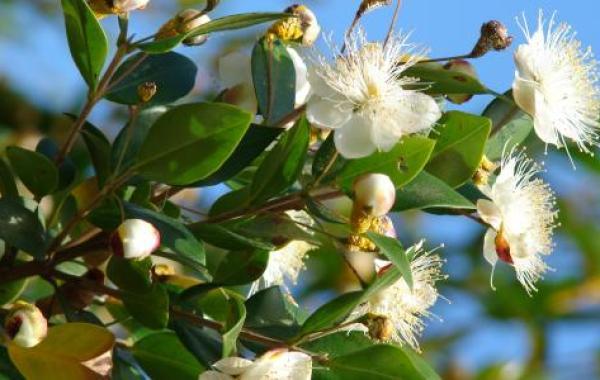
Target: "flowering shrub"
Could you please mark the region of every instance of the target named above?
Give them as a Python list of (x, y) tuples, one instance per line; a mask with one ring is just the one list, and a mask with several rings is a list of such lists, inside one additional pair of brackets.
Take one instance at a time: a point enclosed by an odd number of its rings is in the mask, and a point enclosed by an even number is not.
[[(439, 377), (421, 355), (419, 340), (441, 295), (436, 285), (447, 280), (443, 247), (429, 247), (425, 240), (405, 248), (396, 235), (391, 215), (414, 209), (473, 220), (485, 227), (480, 256), (491, 264), (491, 282), (495, 266), (509, 264), (526, 294), (534, 298), (548, 266), (543, 259), (553, 251), (553, 232), (559, 225), (554, 192), (538, 177), (542, 169), (521, 147), (528, 136), (537, 136), (547, 147), (589, 153), (598, 143), (600, 105), (597, 67), (590, 50), (582, 50), (570, 27), (540, 13), (536, 24), (519, 21), (527, 41), (515, 49), (515, 78), (510, 91), (500, 94), (481, 83), (470, 60), (511, 49), (512, 37), (499, 21), (485, 22), (470, 53), (437, 59), (394, 28), (400, 2), (363, 0), (339, 47), (329, 37), (326, 52), (313, 46), (322, 33), (317, 16), (304, 5), (293, 5), (281, 12), (239, 14), (216, 18), (209, 16), (219, 1), (207, 1), (205, 9), (185, 9), (157, 27), (154, 35), (138, 38), (128, 22), (149, 5), (149, 0), (62, 0), (66, 34), (73, 60), (89, 90), (79, 115), (68, 115), (69, 130), (61, 139), (48, 133), (33, 150), (11, 144), (0, 162), (0, 238), (4, 243), (0, 266), (0, 293), (6, 366), (15, 376), (33, 379), (167, 378), (186, 379), (432, 379)], [(249, 55), (239, 50), (218, 58), (220, 94), (197, 103), (180, 102), (194, 87), (197, 67), (190, 59), (172, 50), (182, 45), (202, 50), (214, 34), (258, 25), (263, 28)], [(311, 255), (339, 256), (337, 271), (347, 271), (356, 285), (309, 313), (293, 299), (297, 283)], [(87, 120), (94, 107), (103, 100), (121, 104), (129, 119), (113, 142)], [(183, 206), (176, 197), (219, 183), (232, 189), (215, 200), (206, 214)], [(359, 24), (375, 8), (395, 6), (387, 36), (375, 42)], [(480, 93), (496, 96), (481, 116), (447, 109), (447, 102), (462, 104)], [(118, 21), (119, 33), (113, 58), (100, 18)], [(28, 290), (31, 282), (51, 284), (46, 295), (34, 298)], [(84, 148), (87, 165), (80, 165), (76, 147)]]

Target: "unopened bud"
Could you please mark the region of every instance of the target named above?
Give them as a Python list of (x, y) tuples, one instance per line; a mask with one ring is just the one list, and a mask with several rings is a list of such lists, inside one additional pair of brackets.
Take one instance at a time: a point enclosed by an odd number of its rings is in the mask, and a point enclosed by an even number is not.
[(494, 20), (483, 23), (481, 28), (480, 37), (470, 55), (474, 58), (483, 56), (484, 55), (491, 50), (499, 51), (505, 49), (511, 45), (513, 37), (508, 34), (508, 30), (501, 22)]
[(137, 87), (137, 90), (138, 96), (143, 103), (146, 103), (150, 101), (154, 96), (157, 92), (157, 86), (155, 82), (154, 82), (148, 81), (150, 82), (145, 82), (141, 84)]
[(392, 337), (394, 330), (394, 326), (392, 322), (388, 317), (379, 315), (369, 314), (367, 316), (366, 324), (369, 332), (369, 336), (373, 339), (381, 341), (389, 341)]
[(275, 35), (283, 41), (287, 41), (298, 42), (305, 46), (311, 46), (317, 39), (321, 29), (316, 17), (314, 13), (306, 6), (295, 4), (285, 9), (285, 12), (293, 14), (296, 17), (292, 17), (278, 21), (269, 29), (269, 33)]
[[(470, 77), (477, 78), (477, 74), (474, 68), (468, 61), (460, 59), (450, 61), (444, 65), (444, 69), (456, 72)], [(446, 96), (449, 101), (456, 104), (461, 104), (466, 102), (474, 96), (471, 94), (450, 94)], [(455, 78), (459, 80), (461, 78)]]
[(136, 10), (143, 9), (146, 7), (150, 0), (87, 0), (87, 2), (90, 7), (96, 15), (101, 16), (112, 14), (122, 14), (130, 12)]
[(7, 317), (6, 317), (4, 326), (7, 334), (12, 340), (16, 344), (23, 347), (32, 347), (36, 345), (46, 337), (47, 333), (47, 321), (40, 310), (34, 305), (21, 301), (17, 301), (12, 307)]
[(153, 225), (141, 219), (127, 219), (122, 223), (112, 235), (110, 241), (112, 250), (115, 255), (129, 259), (142, 259), (149, 256), (155, 250), (160, 246), (160, 233)]
[[(187, 9), (180, 12), (174, 17), (161, 26), (154, 39), (157, 40), (173, 37), (182, 34), (188, 33), (194, 29), (211, 21), (210, 17), (200, 11), (193, 9)], [(184, 45), (191, 46), (195, 46), (200, 45), (206, 42), (208, 38), (208, 34), (200, 34), (202, 35), (192, 36), (187, 38), (182, 41)]]
[(386, 215), (393, 207), (395, 200), (396, 192), (394, 184), (388, 176), (383, 174), (374, 174), (370, 173), (358, 177), (354, 182), (353, 186), (355, 207), (370, 215), (378, 217)]

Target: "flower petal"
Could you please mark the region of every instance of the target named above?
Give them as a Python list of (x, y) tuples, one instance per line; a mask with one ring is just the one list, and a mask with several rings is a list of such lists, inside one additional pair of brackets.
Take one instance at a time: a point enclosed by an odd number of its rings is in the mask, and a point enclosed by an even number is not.
[(484, 221), (492, 226), (495, 230), (499, 230), (502, 224), (502, 215), (500, 209), (492, 201), (485, 199), (479, 199), (477, 202), (477, 210), (480, 216)]
[(200, 374), (198, 380), (235, 380), (232, 376), (215, 371), (211, 370), (204, 372)]
[(305, 103), (308, 99), (310, 91), (310, 84), (307, 78), (307, 67), (305, 63), (301, 57), (295, 49), (288, 47), (287, 51), (291, 58), (295, 69), (295, 73), (296, 79), (295, 87), (296, 91), (295, 102), (297, 106)]
[(498, 260), (498, 256), (496, 252), (495, 237), (496, 239), (497, 232), (490, 228), (487, 231), (484, 238), (483, 251), (483, 255), (486, 260), (493, 266), (495, 266)]
[(310, 123), (322, 128), (337, 128), (347, 122), (351, 116), (351, 110), (340, 110), (338, 102), (333, 102), (325, 98), (322, 98), (316, 95), (313, 95), (308, 102), (306, 113), (308, 120)]
[(376, 150), (376, 147), (372, 141), (371, 134), (371, 129), (372, 127), (368, 121), (362, 117), (354, 114), (343, 126), (343, 127), (335, 131), (334, 140), (336, 148), (343, 157), (350, 159), (360, 158), (368, 156)]
[[(535, 100), (534, 129), (538, 137), (547, 144), (551, 144), (560, 147), (562, 145), (559, 139), (559, 133), (554, 123), (563, 121), (556, 114), (552, 108), (546, 103), (542, 94), (536, 90), (535, 93)], [(575, 136), (566, 136), (572, 138)]]
[(236, 376), (241, 374), (250, 368), (253, 364), (253, 362), (247, 359), (236, 357), (229, 357), (220, 360), (212, 365), (213, 367), (224, 373), (229, 375)]
[(252, 83), (251, 66), (250, 61), (251, 59), (249, 55), (236, 51), (233, 52), (221, 57), (218, 62), (218, 66), (219, 78), (222, 84), (226, 87), (231, 87), (243, 83)]
[(397, 106), (402, 108), (398, 110), (403, 117), (399, 118), (399, 126), (404, 134), (407, 134), (421, 132), (429, 130), (433, 125), (441, 116), (441, 111), (438, 104), (436, 102), (431, 96), (418, 92), (408, 92), (403, 98), (402, 102)]

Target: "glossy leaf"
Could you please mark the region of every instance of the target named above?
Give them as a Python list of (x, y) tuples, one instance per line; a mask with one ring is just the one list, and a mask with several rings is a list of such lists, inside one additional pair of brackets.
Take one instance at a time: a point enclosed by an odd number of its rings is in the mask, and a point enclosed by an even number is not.
[(90, 88), (95, 89), (108, 52), (108, 44), (106, 36), (101, 26), (94, 13), (89, 7), (85, 0), (61, 0), (63, 10), (68, 41), (71, 55), (82, 76)]
[(284, 131), (280, 128), (266, 127), (254, 124), (249, 127), (241, 141), (232, 154), (218, 170), (206, 178), (191, 185), (193, 187), (215, 185), (221, 183), (230, 179), (247, 167), (250, 164)]
[(442, 65), (435, 63), (426, 63), (424, 64), (417, 64), (409, 68), (402, 73), (403, 76), (418, 78), (420, 82), (420, 87), (425, 89), (425, 92), (431, 94), (483, 94), (488, 92), (485, 86), (476, 78), (459, 71), (445, 69)]
[(0, 306), (3, 305), (14, 302), (26, 288), (28, 281), (29, 280), (25, 278), (1, 284), (0, 285)]
[(94, 372), (82, 363), (97, 358), (113, 348), (115, 339), (112, 333), (103, 327), (85, 323), (66, 323), (49, 328), (47, 337), (39, 344), (31, 348), (24, 348), (12, 343), (8, 348), (10, 357), (13, 363), (26, 378), (55, 380), (68, 379), (102, 379), (100, 375)]
[(243, 327), (246, 316), (246, 310), (243, 298), (228, 292), (227, 302), (228, 304), (228, 310), (222, 333), (223, 349), (222, 356), (226, 357), (236, 353), (237, 349), (236, 346), (238, 337)]
[(146, 138), (151, 127), (158, 118), (166, 112), (166, 108), (162, 106), (142, 110), (133, 123), (129, 122), (119, 131), (113, 143), (110, 154), (110, 165), (111, 171), (121, 173), (133, 165)]
[(37, 215), (22, 205), (18, 199), (13, 199), (4, 197), (0, 199), (0, 238), (7, 244), (22, 250), (37, 258), (43, 258), (46, 246), (46, 235), (43, 227), (40, 222)]
[(219, 339), (215, 337), (212, 331), (196, 326), (190, 324), (182, 320), (176, 319), (170, 322), (170, 327), (177, 335), (180, 341), (195, 357), (203, 366), (208, 367), (213, 363), (217, 361), (221, 358), (222, 350), (222, 345)]
[(215, 103), (196, 103), (177, 106), (164, 114), (154, 123), (141, 147), (135, 166), (141, 174), (149, 179), (166, 183), (172, 185), (186, 185), (202, 179), (213, 173), (227, 160), (241, 140), (251, 122), (251, 115), (233, 106)]
[(11, 170), (5, 160), (0, 158), (0, 193), (5, 197), (10, 197), (17, 198), (19, 195), (15, 180)]
[(159, 54), (167, 52), (171, 50), (181, 43), (185, 39), (190, 37), (222, 31), (240, 29), (259, 24), (272, 21), (289, 16), (288, 14), (282, 13), (246, 13), (248, 14), (231, 15), (216, 19), (195, 28), (187, 33), (163, 39), (143, 43), (136, 45), (139, 49), (147, 53), (154, 54)]
[(399, 270), (403, 278), (406, 282), (408, 286), (412, 289), (413, 283), (412, 273), (409, 260), (405, 251), (398, 239), (371, 232), (368, 232), (367, 235), (371, 241), (377, 245), (381, 253), (387, 257)]
[(51, 193), (58, 187), (59, 176), (57, 168), (52, 161), (42, 154), (37, 152), (14, 146), (10, 146), (6, 148), (6, 153), (12, 167), (21, 180), (30, 191), (38, 197), (42, 197)]
[(491, 122), (488, 118), (472, 115), (457, 111), (452, 111), (445, 114), (439, 121), (440, 126), (432, 134), (437, 141), (429, 163), (426, 168), (429, 173), (441, 179), (452, 187), (458, 187), (470, 179), (480, 164), (483, 155), (483, 151), (491, 128)]
[(155, 282), (148, 292), (140, 293), (133, 293), (125, 292), (122, 298), (124, 306), (134, 319), (150, 329), (162, 329), (167, 326), (169, 318), (169, 297), (164, 285)]
[(423, 168), (427, 162), (434, 148), (435, 141), (421, 136), (413, 136), (402, 139), (390, 152), (377, 152), (365, 158), (353, 160), (349, 160), (342, 170), (338, 174), (336, 179), (339, 184), (346, 189), (349, 189), (356, 177), (366, 173), (380, 173), (388, 175), (397, 187), (400, 187), (414, 178)]
[[(151, 106), (171, 103), (187, 95), (193, 88), (196, 80), (197, 68), (192, 60), (178, 53), (170, 52), (165, 54), (147, 56), (143, 59), (143, 53), (139, 53), (128, 58), (117, 70), (113, 78), (124, 78), (113, 86), (106, 96), (107, 99), (117, 103), (131, 105), (142, 104), (138, 94), (138, 86), (147, 82), (155, 83), (158, 92), (143, 106)], [(124, 77), (122, 76), (129, 71), (131, 72)], [(132, 71), (131, 67), (136, 65)]]
[(107, 265), (106, 272), (107, 277), (120, 289), (128, 292), (137, 293), (144, 293), (150, 291), (152, 286), (151, 272), (152, 260), (148, 258), (141, 260), (129, 260), (112, 255)]
[(286, 46), (281, 40), (263, 37), (254, 46), (251, 58), (252, 76), (259, 112), (264, 118), (266, 125), (273, 125), (294, 110), (295, 102), (295, 93), (296, 73), (292, 59), (289, 54)]
[(133, 353), (135, 358), (150, 377), (154, 379), (166, 379), (197, 380), (199, 375), (204, 369), (202, 365), (198, 362), (190, 352), (185, 349), (174, 333), (173, 332), (158, 332), (147, 336), (137, 342), (133, 348)]
[(309, 140), (310, 133), (309, 124), (303, 117), (295, 126), (284, 134), (273, 149), (269, 152), (256, 171), (250, 189), (250, 196), (252, 200), (259, 201), (263, 201), (282, 192), (296, 181), (303, 167)]
[(256, 249), (269, 250), (274, 250), (274, 245), (263, 242), (263, 241), (242, 235), (231, 230), (221, 225), (200, 222), (187, 226), (195, 236), (204, 241), (214, 246), (230, 250)]
[(297, 333), (300, 327), (298, 323), (299, 313), (298, 306), (294, 304), (291, 296), (282, 292), (279, 286), (272, 286), (256, 293), (246, 301), (247, 318), (246, 316), (245, 326), (253, 331), (258, 332), (264, 335), (280, 339), (290, 339)]
[[(75, 179), (77, 169), (72, 159), (68, 155), (58, 167), (58, 179), (57, 190), (62, 190), (70, 186)], [(43, 155), (51, 161), (58, 155), (60, 148), (52, 139), (45, 137), (40, 140), (36, 147), (36, 152), (37, 152)]]
[[(320, 146), (314, 157), (312, 165), (312, 175), (316, 178), (320, 176), (328, 165), (333, 156), (337, 154), (337, 150), (335, 146), (334, 138), (334, 134), (330, 133)], [(322, 178), (321, 183), (327, 183), (345, 166), (348, 161), (338, 154), (334, 162), (329, 169), (327, 175)]]
[(305, 322), (302, 326), (300, 333), (304, 335), (323, 330), (336, 325), (344, 321), (347, 317), (363, 299), (363, 292), (359, 291), (346, 293), (330, 301), (317, 309)]
[(412, 209), (444, 208), (455, 209), (475, 209), (475, 205), (470, 201), (443, 181), (425, 171), (423, 171), (409, 183), (404, 186), (396, 192), (396, 199), (393, 211), (400, 211)]
[(213, 282), (217, 284), (228, 285), (240, 285), (247, 284), (259, 278), (266, 268), (268, 261), (269, 251), (255, 249), (255, 250), (234, 251), (228, 252), (219, 264), (213, 274)]

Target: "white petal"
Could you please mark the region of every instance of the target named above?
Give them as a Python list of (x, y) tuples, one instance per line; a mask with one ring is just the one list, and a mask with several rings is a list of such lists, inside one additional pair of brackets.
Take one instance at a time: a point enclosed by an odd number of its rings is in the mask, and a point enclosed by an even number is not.
[(229, 375), (236, 376), (241, 374), (253, 365), (253, 362), (247, 359), (242, 358), (238, 357), (229, 357), (220, 360), (212, 365), (213, 367), (224, 373)]
[(495, 230), (499, 230), (502, 224), (502, 215), (500, 210), (492, 201), (485, 199), (479, 199), (477, 202), (477, 210), (480, 216), (484, 221), (492, 226)]
[(198, 380), (235, 380), (232, 376), (215, 371), (210, 370), (204, 372), (200, 374)]
[(513, 92), (513, 97), (517, 105), (525, 112), (531, 115), (535, 115), (536, 111), (536, 97), (534, 84), (533, 82), (522, 77), (518, 71), (515, 74), (515, 78), (512, 87)]
[(366, 157), (375, 152), (376, 148), (371, 139), (371, 126), (368, 120), (358, 115), (353, 115), (342, 127), (334, 131), (334, 140), (336, 148), (341, 155), (346, 158), (351, 159)]
[(498, 260), (498, 256), (496, 252), (495, 237), (496, 239), (497, 232), (490, 228), (487, 231), (484, 238), (483, 253), (485, 259), (493, 266), (495, 266)]
[[(543, 97), (539, 91), (535, 91), (535, 104), (534, 127), (535, 132), (540, 139), (547, 144), (552, 144), (559, 147), (562, 145), (559, 139), (559, 135), (553, 123), (560, 122), (560, 119), (556, 117), (556, 112), (552, 108), (548, 106)], [(570, 138), (574, 136), (566, 136)]]
[(398, 106), (403, 108), (398, 110), (403, 117), (399, 118), (400, 122), (399, 125), (404, 134), (416, 133), (429, 130), (433, 125), (441, 116), (441, 111), (439, 106), (431, 96), (418, 92), (410, 92), (403, 97), (403, 102)]
[(297, 106), (303, 104), (307, 101), (310, 90), (310, 84), (307, 78), (307, 67), (305, 63), (301, 57), (295, 49), (288, 47), (287, 51), (291, 58), (293, 62), (295, 70), (296, 82), (295, 86), (296, 92), (295, 102)]
[(252, 368), (241, 376), (240, 380), (261, 380), (270, 379), (293, 380), (310, 380), (312, 369), (312, 361), (309, 355), (298, 352), (289, 352), (277, 350), (268, 352), (256, 361)]
[(252, 83), (251, 71), (250, 56), (237, 51), (235, 51), (220, 58), (218, 62), (219, 79), (225, 87), (231, 87), (243, 83)]
[(310, 123), (322, 128), (337, 128), (348, 121), (352, 114), (351, 110), (344, 110), (339, 108), (339, 103), (330, 101), (330, 100), (313, 95), (308, 102), (306, 113), (308, 120)]
[(308, 67), (307, 75), (307, 79), (311, 86), (312, 93), (321, 97), (327, 97), (334, 96), (336, 93), (325, 81), (317, 72), (314, 66)]

